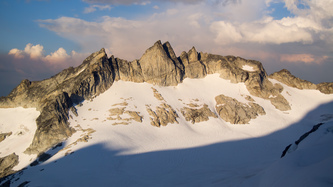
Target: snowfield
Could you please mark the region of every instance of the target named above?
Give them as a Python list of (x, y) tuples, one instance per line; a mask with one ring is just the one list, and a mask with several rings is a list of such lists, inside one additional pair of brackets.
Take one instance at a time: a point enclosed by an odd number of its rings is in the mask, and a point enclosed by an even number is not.
[[(267, 100), (252, 96), (255, 101), (265, 109), (266, 114), (251, 120), (249, 124), (241, 125), (234, 125), (226, 122), (220, 118), (211, 118), (207, 121), (193, 124), (185, 119), (180, 110), (191, 103), (201, 106), (206, 103), (210, 110), (215, 113), (215, 96), (222, 94), (234, 98), (243, 103), (248, 103), (245, 97), (250, 95), (243, 83), (234, 84), (227, 80), (221, 79), (217, 73), (201, 79), (186, 79), (176, 87), (160, 87), (145, 83), (138, 83), (119, 81), (114, 83), (110, 89), (92, 100), (84, 102), (76, 106), (78, 117), (71, 113), (70, 125), (77, 130), (75, 134), (56, 148), (50, 150), (48, 154), (54, 154), (50, 159), (36, 166), (31, 167), (16, 175), (16, 180), (12, 180), (14, 187), (27, 181), (29, 186), (331, 186), (333, 181), (333, 153), (332, 149), (333, 133), (333, 95), (325, 95), (316, 90), (300, 90), (283, 85), (284, 89), (282, 94), (290, 103), (292, 110), (284, 112), (278, 110)], [(147, 108), (154, 110), (163, 103), (168, 103), (178, 114), (177, 123), (159, 127), (155, 127), (150, 124), (150, 117)], [(32, 162), (25, 158), (21, 160), (24, 149), (32, 142), (33, 133), (36, 128), (31, 121), (40, 114), (29, 109), (29, 134), (23, 147), (16, 150), (15, 146), (11, 146), (11, 150), (20, 154), (20, 167), (15, 167), (18, 169)], [(298, 148), (280, 159), (283, 150), (319, 122), (325, 123), (321, 128), (299, 144)], [(142, 117), (142, 122), (132, 120), (128, 113), (123, 113), (118, 116), (110, 116), (110, 109), (122, 108), (126, 111), (134, 111)], [(19, 125), (12, 128), (14, 135), (21, 122), (8, 122), (5, 111), (13, 109), (1, 109), (1, 124), (6, 122), (7, 126), (1, 126), (1, 132), (9, 131), (9, 124)], [(3, 147), (5, 141), (9, 141), (11, 137), (0, 143), (1, 156), (5, 156), (9, 150)], [(152, 88), (156, 89), (164, 100), (157, 99)], [(114, 123), (127, 123), (127, 125), (113, 125)], [(275, 83), (279, 83), (274, 80), (269, 80)], [(243, 67), (250, 71), (249, 67)]]
[(244, 65), (242, 68), (243, 70), (251, 72), (256, 71), (252, 66), (248, 65)]
[(34, 108), (29, 108), (27, 109), (20, 107), (16, 108), (7, 108), (9, 109), (0, 108), (0, 133), (7, 133), (11, 132), (12, 134), (5, 139), (4, 141), (0, 142), (0, 157), (4, 157), (13, 153), (19, 156), (19, 164), (12, 169), (17, 170), (22, 169), (27, 166), (28, 166), (31, 161), (36, 158), (36, 155), (29, 155), (22, 153), (27, 149), (31, 143), (34, 135), (37, 128), (36, 124), (36, 120), (40, 113)]

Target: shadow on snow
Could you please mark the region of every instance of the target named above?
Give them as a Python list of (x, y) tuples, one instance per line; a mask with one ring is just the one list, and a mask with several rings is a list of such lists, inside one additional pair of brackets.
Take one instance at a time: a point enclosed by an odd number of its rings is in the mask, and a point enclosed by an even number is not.
[(280, 158), (282, 152), (287, 145), (293, 142), (319, 122), (318, 120), (322, 114), (333, 114), (333, 102), (325, 104), (321, 105), (307, 114), (303, 119), (298, 122), (293, 124), (286, 128), (262, 137), (233, 141), (217, 143), (205, 146), (182, 149), (157, 151), (130, 155), (123, 155), (121, 149), (111, 149), (107, 148), (102, 144), (97, 144), (78, 150), (73, 153), (53, 162), (47, 163), (42, 163), (32, 167), (29, 167), (22, 172), (15, 174), (15, 176), (11, 181), (13, 186), (17, 186), (24, 182), (32, 186), (169, 186), (173, 185), (180, 186), (188, 185), (195, 186), (232, 186), (244, 183), (250, 178)]

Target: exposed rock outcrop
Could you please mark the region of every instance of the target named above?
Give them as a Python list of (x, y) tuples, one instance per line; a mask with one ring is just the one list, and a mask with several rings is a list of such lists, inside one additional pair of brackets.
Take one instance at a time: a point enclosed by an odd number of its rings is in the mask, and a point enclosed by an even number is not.
[(7, 132), (9, 133), (0, 133), (0, 142), (1, 142), (11, 135), (12, 135), (12, 132)]
[(280, 94), (276, 95), (278, 96), (272, 96), (272, 98), (270, 98), (271, 104), (275, 106), (278, 109), (282, 111), (287, 111), (291, 109), (291, 108), (288, 101)]
[(333, 94), (333, 83), (331, 82), (325, 82), (317, 84), (317, 89), (321, 92), (327, 94)]
[(18, 164), (19, 156), (14, 153), (11, 154), (5, 157), (0, 158), (0, 179), (11, 174), (15, 173), (14, 169), (13, 171), (12, 169)]
[[(128, 125), (129, 123), (129, 121), (133, 120), (138, 122), (142, 122), (142, 117), (139, 112), (133, 111), (125, 110), (126, 107), (123, 107), (119, 108), (113, 108), (109, 110), (110, 114), (110, 117), (106, 118), (109, 120), (117, 120), (122, 122), (114, 122), (113, 125), (120, 125), (118, 124)], [(127, 114), (132, 117), (129, 118), (123, 118), (120, 116), (124, 114)], [(127, 106), (127, 103), (126, 104)]]
[(251, 119), (255, 119), (257, 116), (266, 114), (263, 108), (259, 105), (255, 103), (251, 102), (248, 104), (242, 103), (233, 98), (224, 95), (220, 95), (215, 97), (216, 105), (216, 110), (222, 119), (233, 124), (247, 124)]
[(159, 106), (157, 106), (155, 110), (151, 109), (151, 107), (147, 105), (146, 107), (148, 112), (151, 117), (151, 125), (158, 127), (163, 126), (165, 126), (169, 124), (178, 123), (177, 118), (179, 117), (175, 110), (169, 105), (165, 103), (163, 103)]
[(181, 109), (181, 112), (185, 118), (186, 121), (191, 121), (192, 124), (197, 123), (204, 121), (208, 121), (210, 116), (211, 117), (217, 118), (216, 114), (211, 111), (208, 107), (209, 106), (205, 104), (200, 108), (193, 108), (185, 107)]

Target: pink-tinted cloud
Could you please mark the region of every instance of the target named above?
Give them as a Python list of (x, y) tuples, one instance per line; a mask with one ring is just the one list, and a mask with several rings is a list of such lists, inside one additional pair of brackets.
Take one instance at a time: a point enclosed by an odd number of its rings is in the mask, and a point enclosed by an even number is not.
[(30, 43), (28, 44), (27, 44), (24, 50), (20, 50), (16, 48), (10, 50), (8, 54), (13, 55), (17, 58), (25, 58), (23, 57), (28, 56), (32, 59), (35, 59), (40, 58), (43, 54), (43, 46), (39, 45), (40, 44), (34, 45)]
[(283, 54), (282, 56), (281, 54), (280, 60), (284, 62), (298, 62), (311, 63), (315, 61), (315, 60), (312, 54)]
[(81, 54), (74, 51), (73, 51), (69, 54), (68, 55), (65, 49), (61, 47), (57, 50), (54, 52), (52, 52), (48, 55), (44, 55), (44, 48), (41, 44), (34, 45), (30, 43), (28, 44), (27, 44), (24, 50), (20, 50), (16, 48), (10, 50), (8, 54), (14, 57), (14, 59), (23, 59), (31, 61), (40, 61), (51, 67), (57, 66), (58, 67), (66, 67), (70, 65), (77, 65), (82, 62), (82, 60), (89, 54)]
[(285, 62), (298, 62), (311, 63), (315, 63), (319, 64), (328, 59), (330, 57), (326, 56), (316, 56), (312, 54), (283, 54), (281, 55), (280, 56), (280, 61)]

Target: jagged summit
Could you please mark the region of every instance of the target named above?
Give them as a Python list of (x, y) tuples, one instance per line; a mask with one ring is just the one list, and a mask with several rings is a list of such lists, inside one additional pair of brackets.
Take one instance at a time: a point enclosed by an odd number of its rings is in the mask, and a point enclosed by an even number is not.
[[(97, 52), (93, 53), (84, 60), (82, 64), (75, 68), (71, 67), (46, 80), (40, 81), (34, 81), (24, 80), (6, 97), (1, 98), (0, 107), (4, 108), (17, 107), (19, 106), (36, 108), (42, 113), (37, 120), (37, 129), (34, 140), (26, 152), (29, 153), (39, 153), (44, 151), (55, 144), (70, 136), (75, 131), (68, 124), (68, 111), (72, 109), (74, 104), (95, 97), (110, 88), (114, 82), (119, 80), (137, 82), (145, 82), (161, 86), (174, 86), (180, 83), (187, 78), (202, 78), (209, 74), (218, 73), (221, 78), (229, 80), (234, 83), (244, 82), (248, 90), (253, 95), (268, 100), (278, 109), (283, 111), (290, 110), (291, 107), (286, 99), (280, 94), (282, 90), (281, 86), (273, 83), (269, 81), (268, 76), (261, 63), (257, 61), (244, 59), (239, 57), (215, 55), (196, 51), (194, 46), (187, 52), (182, 52), (178, 58), (169, 42), (163, 43), (159, 40), (151, 47), (145, 51), (141, 58), (130, 62), (113, 56), (108, 59), (104, 48)], [(290, 85), (286, 80), (291, 81), (297, 85), (306, 81), (301, 81), (297, 78), (284, 78), (292, 75), (285, 76), (285, 70), (270, 77)], [(332, 93), (332, 86), (328, 85), (323, 85), (327, 88), (324, 93)], [(306, 82), (307, 87), (301, 86), (303, 88), (315, 88), (314, 84)]]

